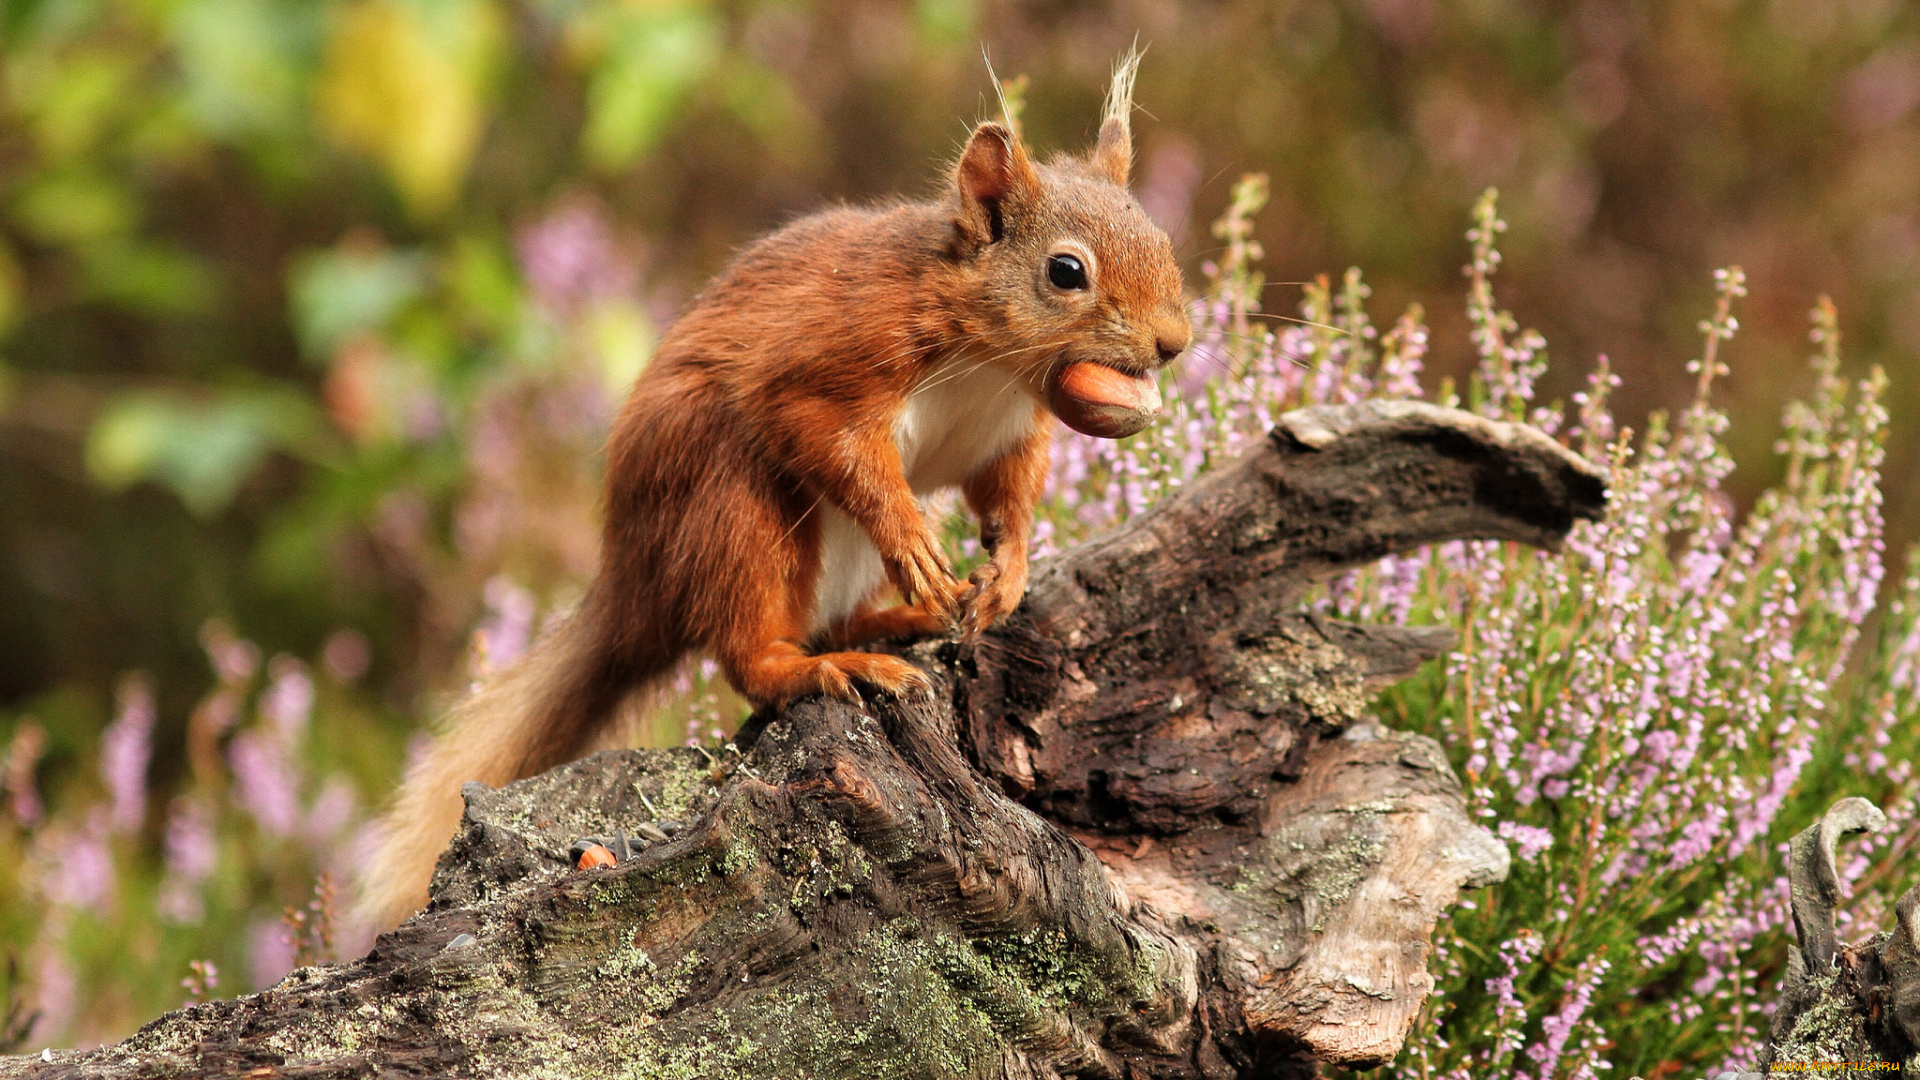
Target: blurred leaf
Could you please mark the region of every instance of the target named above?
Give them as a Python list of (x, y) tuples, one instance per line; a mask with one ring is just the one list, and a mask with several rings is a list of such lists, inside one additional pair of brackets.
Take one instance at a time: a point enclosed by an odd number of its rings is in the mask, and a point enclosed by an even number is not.
[(402, 306), (420, 294), (424, 287), (427, 262), (423, 253), (344, 244), (340, 247), (306, 254), (295, 261), (290, 276), (290, 294), (295, 328), (310, 357), (325, 358), (351, 336), (380, 327)]
[(642, 307), (629, 301), (617, 300), (598, 305), (589, 313), (586, 329), (604, 384), (616, 399), (624, 395), (651, 358), (656, 338), (654, 327)]
[(194, 0), (176, 5), (170, 29), (186, 87), (186, 99), (201, 124), (212, 133), (223, 135), (272, 131), (293, 126), (305, 75), (301, 28), (293, 21), (306, 7), (263, 0)]
[(80, 158), (101, 141), (110, 123), (139, 97), (130, 92), (134, 72), (134, 57), (121, 52), (101, 50), (63, 56), (43, 54), (20, 59), (8, 83), (24, 111), (31, 115), (34, 132), (41, 150), (49, 160), (68, 161)]
[(469, 234), (456, 239), (447, 263), (446, 281), (460, 316), (470, 324), (489, 331), (500, 332), (513, 325), (520, 312), (520, 285), (518, 275), (505, 248), (495, 239)]
[(28, 181), (14, 206), (21, 225), (36, 238), (54, 245), (85, 246), (125, 236), (136, 225), (139, 213), (135, 194), (124, 185), (101, 174), (75, 170), (46, 174)]
[(94, 252), (86, 264), (88, 291), (91, 296), (135, 311), (158, 316), (194, 315), (211, 309), (219, 295), (212, 270), (205, 261), (193, 253), (162, 243), (138, 243)]
[(9, 246), (0, 240), (0, 341), (4, 338), (20, 318), (24, 306), (22, 292), (23, 281), (19, 266)]
[(118, 147), (136, 167), (166, 167), (187, 165), (208, 148), (208, 141), (201, 123), (185, 101), (174, 95), (169, 95), (130, 119)]
[(115, 490), (143, 480), (156, 480), (170, 487), (194, 513), (204, 517), (221, 511), (271, 448), (302, 449), (310, 447), (321, 423), (311, 404), (296, 392), (279, 390), (232, 391), (212, 400), (197, 400), (165, 392), (140, 390), (120, 394), (105, 407), (93, 425), (86, 450), (86, 466), (98, 482)]
[(974, 0), (914, 0), (914, 17), (920, 40), (933, 48), (950, 49), (966, 43), (973, 37), (976, 5)]
[(689, 88), (711, 71), (722, 52), (722, 39), (715, 14), (697, 7), (687, 6), (663, 10), (626, 12), (611, 26), (605, 51), (598, 60), (587, 90), (588, 118), (581, 138), (591, 164), (608, 171), (624, 167), (648, 152), (664, 132)]
[(743, 58), (728, 64), (720, 84), (726, 108), (784, 163), (793, 164), (805, 159), (811, 149), (819, 145), (822, 135), (813, 116), (785, 80), (777, 72)]
[(489, 0), (363, 0), (344, 11), (329, 44), (319, 88), (321, 114), (337, 140), (377, 158), (387, 167), (406, 205), (418, 217), (433, 217), (446, 208), (457, 193), (482, 131), (484, 101), (502, 34), (501, 15)]
[(99, 4), (96, 0), (10, 0), (0, 6), (0, 32), (4, 32), (7, 44), (22, 43), (45, 47), (56, 46), (77, 35), (95, 15)]

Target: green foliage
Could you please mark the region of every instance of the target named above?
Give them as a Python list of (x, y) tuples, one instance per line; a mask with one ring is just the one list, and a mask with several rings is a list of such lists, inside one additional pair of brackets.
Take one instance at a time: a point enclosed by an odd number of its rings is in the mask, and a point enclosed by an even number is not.
[(228, 391), (208, 401), (195, 401), (162, 392), (134, 391), (119, 396), (106, 406), (95, 421), (87, 449), (86, 463), (93, 476), (108, 487), (124, 487), (140, 480), (157, 480), (172, 488), (194, 513), (208, 517), (229, 505), (237, 489), (272, 448), (298, 452), (311, 449), (322, 436), (322, 419), (305, 395), (285, 390)]

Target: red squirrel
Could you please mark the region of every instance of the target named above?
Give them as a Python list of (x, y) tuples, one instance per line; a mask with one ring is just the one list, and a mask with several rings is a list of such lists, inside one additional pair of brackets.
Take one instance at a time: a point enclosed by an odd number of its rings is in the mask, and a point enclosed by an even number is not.
[[(1137, 55), (1118, 65), (1094, 148), (1037, 165), (1008, 126), (988, 121), (974, 128), (941, 198), (866, 208), (837, 207), (800, 219), (745, 248), (666, 333), (628, 398), (608, 441), (602, 567), (582, 603), (523, 659), (472, 694), (409, 773), (385, 822), (385, 845), (364, 878), (367, 914), (387, 926), (423, 905), (435, 858), (458, 824), (462, 781), (499, 785), (573, 759), (590, 749), (624, 701), (698, 650), (716, 659), (733, 687), (758, 708), (813, 694), (851, 697), (857, 684), (896, 694), (927, 683), (905, 659), (856, 649), (862, 642), (984, 630), (1022, 600), (1034, 510), (1047, 473), (1053, 416), (1088, 434), (1118, 438), (1144, 427), (1160, 404), (1154, 374), (1190, 344), (1182, 277), (1170, 243), (1129, 194), (1131, 90)], [(957, 487), (975, 516), (990, 560), (965, 583), (955, 579), (919, 497)], [(882, 607), (890, 584), (904, 602)]]

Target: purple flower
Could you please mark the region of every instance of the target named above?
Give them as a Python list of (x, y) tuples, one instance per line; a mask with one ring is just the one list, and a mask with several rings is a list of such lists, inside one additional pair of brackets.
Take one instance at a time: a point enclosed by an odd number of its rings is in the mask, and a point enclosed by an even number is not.
[(259, 703), (260, 712), (275, 726), (277, 736), (292, 745), (303, 735), (312, 713), (315, 699), (315, 688), (305, 666), (295, 658), (282, 654), (274, 658), (268, 666), (270, 682)]
[(347, 684), (357, 681), (369, 669), (371, 658), (370, 648), (364, 633), (349, 628), (336, 631), (328, 636), (323, 647), (322, 665), (328, 676), (337, 682)]
[(290, 836), (297, 826), (299, 815), (298, 777), (283, 743), (257, 729), (251, 729), (236, 735), (228, 747), (228, 759), (234, 775), (238, 800), (267, 835), (278, 838)]
[(1560, 1009), (1542, 1019), (1541, 1025), (1544, 1041), (1528, 1047), (1528, 1056), (1538, 1065), (1537, 1080), (1553, 1080), (1568, 1042), (1579, 1027), (1601, 979), (1610, 968), (1609, 962), (1599, 957), (1593, 957), (1583, 962), (1564, 987), (1564, 995)]
[(212, 815), (201, 800), (182, 795), (173, 801), (165, 838), (165, 860), (168, 873), (196, 883), (207, 879), (214, 870), (217, 857), (217, 842)]
[(35, 838), (35, 855), (41, 869), (41, 889), (47, 900), (56, 907), (81, 908), (104, 914), (113, 902), (116, 883), (116, 869), (109, 843), (112, 824), (107, 807), (94, 806), (88, 815), (84, 826), (76, 829), (65, 825), (50, 827)]
[(201, 627), (200, 638), (215, 671), (223, 683), (232, 684), (246, 681), (258, 670), (260, 655), (258, 647), (251, 642), (237, 638), (225, 624), (211, 619)]
[(176, 923), (197, 923), (205, 916), (201, 888), (217, 867), (218, 843), (212, 814), (201, 800), (181, 795), (173, 800), (164, 838), (165, 871), (156, 908), (164, 920)]
[(1490, 1074), (1504, 1066), (1524, 1043), (1528, 1010), (1515, 991), (1523, 970), (1538, 954), (1544, 942), (1539, 935), (1523, 927), (1516, 936), (1500, 943), (1499, 954), (1503, 969), (1502, 974), (1485, 980), (1485, 991), (1495, 998), (1495, 1016), (1492, 1043), (1485, 1049), (1482, 1063)]
[(308, 843), (317, 848), (323, 848), (334, 841), (353, 823), (358, 807), (358, 798), (351, 782), (337, 774), (327, 778), (308, 810), (301, 830)]
[(604, 215), (590, 202), (578, 201), (565, 205), (520, 231), (517, 244), (522, 270), (534, 300), (554, 316), (568, 317), (590, 303), (632, 294), (637, 276), (632, 263), (620, 254)]
[(152, 731), (155, 723), (155, 708), (152, 694), (144, 677), (132, 674), (122, 681), (119, 691), (120, 713), (103, 735), (100, 768), (111, 798), (113, 831), (127, 834), (138, 829), (144, 819), (147, 787), (146, 775), (151, 756)]
[(1177, 249), (1187, 235), (1194, 194), (1203, 179), (1199, 147), (1192, 139), (1172, 134), (1155, 140), (1145, 157), (1138, 194), (1139, 202), (1150, 218), (1166, 232)]
[(16, 728), (5, 758), (4, 767), (0, 767), (0, 785), (7, 790), (9, 811), (22, 826), (30, 828), (38, 824), (44, 812), (44, 805), (39, 793), (35, 777), (36, 768), (46, 744), (45, 730), (33, 721), (23, 721)]
[(79, 985), (77, 975), (67, 957), (65, 946), (66, 927), (64, 915), (46, 919), (34, 948), (34, 1008), (40, 1013), (29, 1033), (35, 1041), (52, 1041), (66, 1032), (74, 1017), (79, 1000)]
[(1542, 852), (1553, 846), (1554, 838), (1550, 830), (1533, 826), (1524, 825), (1511, 821), (1501, 821), (1496, 832), (1503, 839), (1510, 840), (1518, 846), (1520, 858), (1525, 862), (1533, 863)]
[(297, 951), (295, 943), (282, 921), (276, 917), (261, 914), (255, 918), (248, 928), (249, 967), (252, 984), (255, 990), (263, 990), (277, 983), (295, 968)]
[(482, 678), (508, 667), (526, 650), (532, 639), (537, 604), (533, 594), (502, 575), (488, 580), (484, 593), (487, 613), (474, 635), (475, 666), (477, 675)]

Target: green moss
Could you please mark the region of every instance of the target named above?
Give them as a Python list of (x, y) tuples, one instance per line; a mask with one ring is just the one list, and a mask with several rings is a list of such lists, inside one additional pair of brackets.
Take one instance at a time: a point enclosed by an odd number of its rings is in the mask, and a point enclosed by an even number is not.
[(1111, 982), (1074, 947), (1063, 929), (1048, 931), (1029, 931), (1023, 934), (991, 939), (981, 942), (981, 950), (999, 971), (1016, 979), (1043, 1006), (1059, 1009), (1073, 1002), (1104, 998)]
[(709, 784), (708, 767), (689, 753), (662, 763), (652, 774), (659, 782), (659, 793), (650, 798), (661, 820), (685, 820), (692, 816), (692, 811), (708, 796)]
[(998, 1056), (1002, 1044), (989, 1017), (976, 999), (948, 977), (954, 960), (972, 952), (964, 943), (950, 937), (921, 937), (917, 920), (899, 919), (860, 936), (848, 955), (849, 987), (860, 993), (859, 1022), (848, 1022), (830, 998), (830, 987), (820, 984), (772, 994), (761, 1000), (766, 1013), (755, 1022), (789, 1034), (785, 1045), (771, 1048), (764, 1076), (817, 1077), (869, 1076), (946, 1078), (980, 1074)]
[[(840, 971), (795, 984), (769, 985), (749, 999), (710, 1003), (700, 1017), (677, 1016), (671, 1023), (651, 1023), (649, 1016), (597, 1034), (603, 1065), (619, 1061), (618, 1075), (652, 1080), (680, 1080), (724, 1076), (741, 1080), (801, 1080), (866, 1076), (931, 1080), (982, 1074), (999, 1059), (1003, 1043), (986, 1013), (945, 974), (954, 958), (972, 952), (964, 943), (948, 938), (922, 939), (916, 920), (902, 919), (870, 930), (855, 940)], [(671, 974), (657, 983), (669, 987), (684, 980)], [(696, 964), (685, 966), (685, 979), (693, 975)]]
[(760, 860), (756, 847), (748, 838), (737, 838), (729, 844), (715, 863), (715, 867), (722, 875), (730, 878), (738, 875), (754, 867)]
[(1812, 984), (1821, 992), (1819, 999), (1796, 1019), (1792, 1030), (1776, 1048), (1776, 1062), (1807, 1063), (1857, 1061), (1871, 1060), (1875, 1057), (1866, 1040), (1861, 1016), (1848, 996), (1834, 993), (1838, 975), (1828, 971), (1815, 977)]

